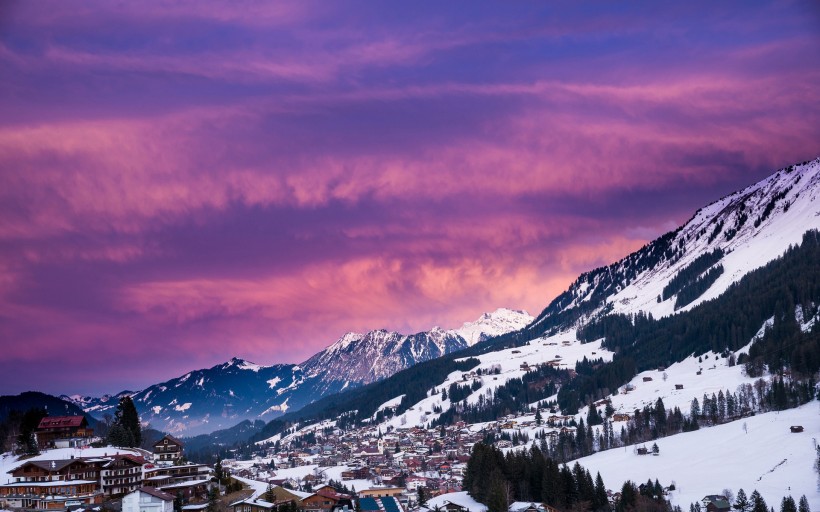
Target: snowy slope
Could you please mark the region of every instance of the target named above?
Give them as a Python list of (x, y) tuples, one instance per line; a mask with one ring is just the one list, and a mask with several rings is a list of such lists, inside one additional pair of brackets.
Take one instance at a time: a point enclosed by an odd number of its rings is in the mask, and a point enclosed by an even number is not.
[[(664, 487), (675, 483), (677, 490), (671, 493), (671, 501), (687, 511), (690, 503), (698, 501), (708, 494), (720, 494), (725, 487), (736, 493), (742, 487), (748, 496), (754, 489), (758, 490), (769, 505), (777, 509), (784, 495), (792, 495), (797, 501), (803, 493), (807, 496), (812, 510), (820, 510), (820, 492), (817, 487), (817, 475), (811, 467), (816, 459), (814, 444), (820, 434), (820, 411), (816, 400), (800, 408), (763, 414), (738, 421), (656, 440), (661, 452), (657, 457), (635, 455), (631, 447), (600, 452), (578, 461), (593, 474), (599, 471), (607, 487), (618, 491), (626, 478), (638, 484), (657, 478)], [(788, 428), (792, 425), (802, 425), (805, 429), (804, 433), (792, 434)]]
[(698, 257), (712, 251), (721, 250), (724, 254), (714, 266), (721, 264), (725, 271), (701, 296), (680, 310), (690, 309), (702, 302), (719, 296), (732, 284), (751, 271), (782, 255), (789, 246), (800, 243), (803, 234), (810, 229), (820, 229), (820, 159), (788, 167), (757, 183), (723, 198), (701, 209), (682, 227), (657, 239), (616, 263), (584, 273), (537, 317), (534, 328), (550, 331), (565, 329), (580, 318), (588, 318), (610, 306), (615, 313), (649, 312), (657, 318), (675, 313), (676, 294), (665, 300), (658, 301), (665, 286)]

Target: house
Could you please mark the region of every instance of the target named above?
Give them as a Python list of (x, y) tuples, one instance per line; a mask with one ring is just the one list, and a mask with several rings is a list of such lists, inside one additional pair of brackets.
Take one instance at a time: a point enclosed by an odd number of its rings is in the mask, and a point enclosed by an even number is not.
[(173, 512), (174, 496), (161, 490), (149, 487), (142, 487), (125, 495), (122, 500), (122, 512)]
[(34, 508), (44, 510), (57, 509), (61, 510), (73, 506), (97, 504), (101, 503), (103, 494), (99, 487), (99, 467), (79, 459), (64, 459), (62, 460), (46, 460), (28, 461), (9, 472), (14, 480), (0, 486), (0, 498), (12, 508)]
[(120, 495), (133, 492), (142, 487), (143, 471), (143, 467), (146, 461), (141, 457), (130, 455), (116, 455), (101, 464), (100, 479), (102, 491), (109, 496)]
[(644, 382), (648, 382), (653, 381), (653, 378), (648, 376), (646, 376), (642, 378), (643, 383)]
[(728, 512), (732, 509), (726, 497), (721, 495), (707, 495), (702, 499), (702, 503), (704, 508), (707, 512)]
[(532, 502), (514, 502), (508, 506), (509, 512), (546, 512), (542, 504), (536, 504)]
[(172, 462), (181, 459), (183, 455), (184, 445), (182, 442), (170, 435), (166, 435), (153, 445), (154, 460), (158, 462)]
[(38, 446), (42, 450), (47, 448), (56, 447), (63, 448), (87, 445), (93, 436), (93, 429), (89, 428), (88, 420), (83, 416), (75, 415), (77, 416), (47, 416), (42, 418), (35, 431), (35, 436)]
[(464, 506), (448, 501), (444, 501), (443, 507), (441, 507), (444, 511), (449, 512), (470, 512), (468, 508)]
[(645, 447), (641, 447), (637, 448), (637, 454), (640, 455), (647, 455), (648, 453), (648, 449)]
[(682, 384), (675, 384), (675, 389), (678, 390), (684, 389), (684, 385)]
[(792, 426), (790, 427), (790, 431), (793, 433), (800, 433), (804, 431), (804, 430), (803, 426), (802, 426), (796, 425), (798, 426)]
[(630, 417), (630, 414), (617, 413), (613, 415), (613, 421), (629, 421)]

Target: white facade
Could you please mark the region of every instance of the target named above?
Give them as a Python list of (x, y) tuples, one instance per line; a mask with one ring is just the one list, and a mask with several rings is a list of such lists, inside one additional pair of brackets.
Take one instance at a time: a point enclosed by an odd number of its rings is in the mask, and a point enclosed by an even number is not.
[(122, 512), (173, 512), (173, 498), (169, 500), (160, 498), (139, 489), (124, 496), (122, 502)]

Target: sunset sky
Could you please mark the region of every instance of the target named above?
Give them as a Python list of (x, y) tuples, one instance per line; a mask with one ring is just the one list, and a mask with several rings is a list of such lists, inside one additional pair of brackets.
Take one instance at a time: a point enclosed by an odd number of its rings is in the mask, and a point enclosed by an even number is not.
[(28, 390), (96, 395), (140, 388), (238, 356), (260, 364), (300, 362), (347, 332), (384, 328), (410, 333), (438, 326), (453, 328), (501, 306), (537, 313), (581, 272), (613, 261), (685, 221), (697, 209), (786, 165), (820, 156), (820, 8), (818, 2), (497, 2), (130, 2), (57, 0), (0, 4), (0, 395)]

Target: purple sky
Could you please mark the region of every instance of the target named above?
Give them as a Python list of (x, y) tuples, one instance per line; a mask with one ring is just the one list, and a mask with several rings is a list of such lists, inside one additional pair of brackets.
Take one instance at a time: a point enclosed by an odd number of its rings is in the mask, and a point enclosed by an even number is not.
[(385, 328), (415, 333), (435, 325), (451, 328), (498, 307), (524, 308), (535, 315), (580, 272), (613, 261), (686, 220), (698, 208), (785, 165), (820, 156), (820, 9), (817, 2), (536, 3), (418, 2), (76, 2), (0, 2), (0, 352), (0, 394), (26, 391), (97, 394), (135, 389), (237, 356), (262, 364), (302, 361), (346, 332)]

